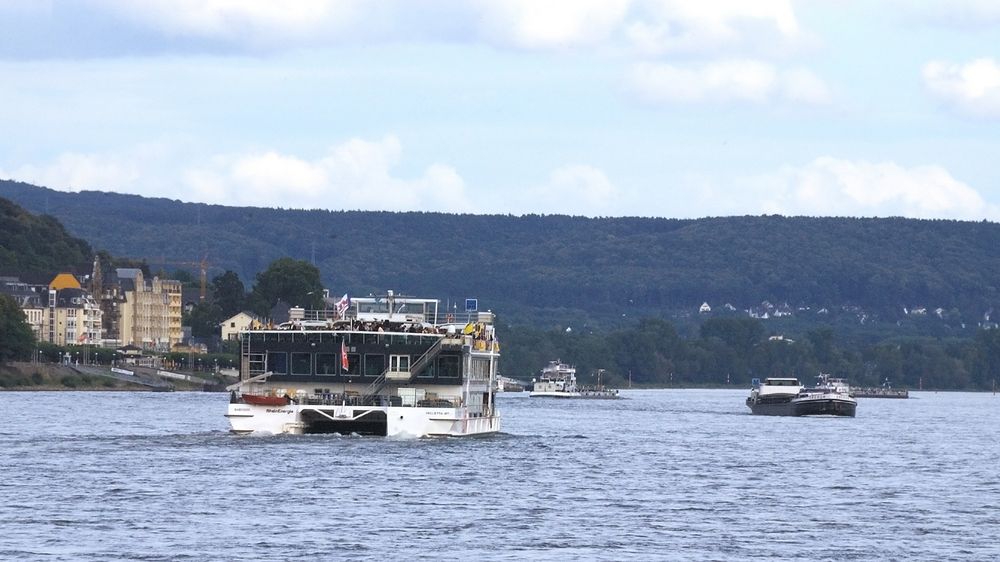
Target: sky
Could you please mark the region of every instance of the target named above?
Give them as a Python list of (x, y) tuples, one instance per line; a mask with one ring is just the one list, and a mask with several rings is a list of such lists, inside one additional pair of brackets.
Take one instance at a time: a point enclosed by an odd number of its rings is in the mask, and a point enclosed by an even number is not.
[(227, 205), (316, 209), (696, 218), (734, 215), (883, 216), (1000, 221), (1000, 0), (835, 0), (299, 0), (292, 2), (244, 0), (0, 0), (0, 176), (65, 191), (98, 190)]

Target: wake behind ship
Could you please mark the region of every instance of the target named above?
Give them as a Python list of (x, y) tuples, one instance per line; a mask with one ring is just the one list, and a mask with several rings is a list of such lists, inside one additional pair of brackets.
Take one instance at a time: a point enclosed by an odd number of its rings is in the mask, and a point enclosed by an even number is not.
[(493, 398), (500, 352), (492, 312), (474, 312), (457, 322), (450, 316), (439, 320), (440, 301), (397, 296), (390, 291), (385, 297), (354, 298), (343, 312), (296, 310), (292, 322), (272, 329), (251, 329), (241, 332), (241, 381), (231, 386), (231, 401), (226, 415), (234, 433), (260, 432), (297, 434), (330, 433), (387, 436), (464, 436), (494, 433), (500, 430), (500, 417)]

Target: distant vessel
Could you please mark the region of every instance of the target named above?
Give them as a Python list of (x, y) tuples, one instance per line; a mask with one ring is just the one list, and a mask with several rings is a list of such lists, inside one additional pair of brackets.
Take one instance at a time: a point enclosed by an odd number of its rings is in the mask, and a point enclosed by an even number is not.
[(754, 415), (798, 416), (825, 415), (855, 417), (857, 401), (850, 395), (850, 388), (844, 380), (821, 374), (814, 387), (803, 387), (796, 378), (768, 378), (759, 384), (755, 379), (755, 385), (745, 403)]
[(497, 382), (496, 392), (521, 392), (525, 390), (525, 383), (508, 377), (498, 375)]
[(230, 386), (231, 398), (226, 415), (235, 434), (256, 432), (296, 434), (331, 433), (388, 436), (464, 436), (497, 433), (500, 428), (500, 416), (494, 401), (499, 353), (492, 312), (473, 312), (457, 323), (451, 314), (439, 319), (439, 300), (400, 297), (390, 292), (385, 296), (341, 300), (336, 310), (306, 311), (298, 308), (292, 321), (278, 328), (257, 327), (240, 332), (241, 358), (240, 382)]
[(882, 398), (905, 399), (909, 397), (907, 389), (901, 389), (893, 388), (889, 382), (887, 377), (880, 387), (872, 387), (856, 388), (852, 390), (855, 397), (870, 398)]
[(533, 381), (533, 388), (530, 393), (530, 397), (577, 398), (600, 399), (619, 399), (619, 390), (605, 388), (600, 382), (600, 378), (603, 374), (603, 370), (598, 370), (598, 384), (594, 386), (577, 386), (575, 367), (562, 363), (559, 359), (551, 362), (541, 372), (539, 378)]

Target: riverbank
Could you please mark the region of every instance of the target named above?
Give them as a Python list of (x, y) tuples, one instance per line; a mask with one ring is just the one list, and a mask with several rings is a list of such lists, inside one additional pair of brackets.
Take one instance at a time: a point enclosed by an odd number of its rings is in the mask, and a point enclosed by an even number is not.
[[(206, 385), (199, 378), (197, 382), (136, 374), (128, 375), (112, 372), (108, 366), (87, 366), (39, 363), (14, 362), (0, 366), (0, 391), (158, 391), (189, 390), (196, 391), (207, 390)], [(221, 381), (216, 386), (224, 386)]]

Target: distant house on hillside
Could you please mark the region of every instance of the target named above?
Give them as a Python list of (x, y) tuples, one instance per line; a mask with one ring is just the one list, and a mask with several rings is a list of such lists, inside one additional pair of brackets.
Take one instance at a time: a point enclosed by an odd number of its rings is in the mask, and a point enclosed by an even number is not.
[(785, 304), (775, 307), (773, 312), (773, 316), (777, 318), (780, 317), (788, 317), (793, 316), (793, 309), (787, 303), (783, 303)]
[(706, 302), (702, 302), (704, 303), (699, 307), (699, 313), (704, 314), (710, 313), (712, 309), (711, 309), (710, 305)]

